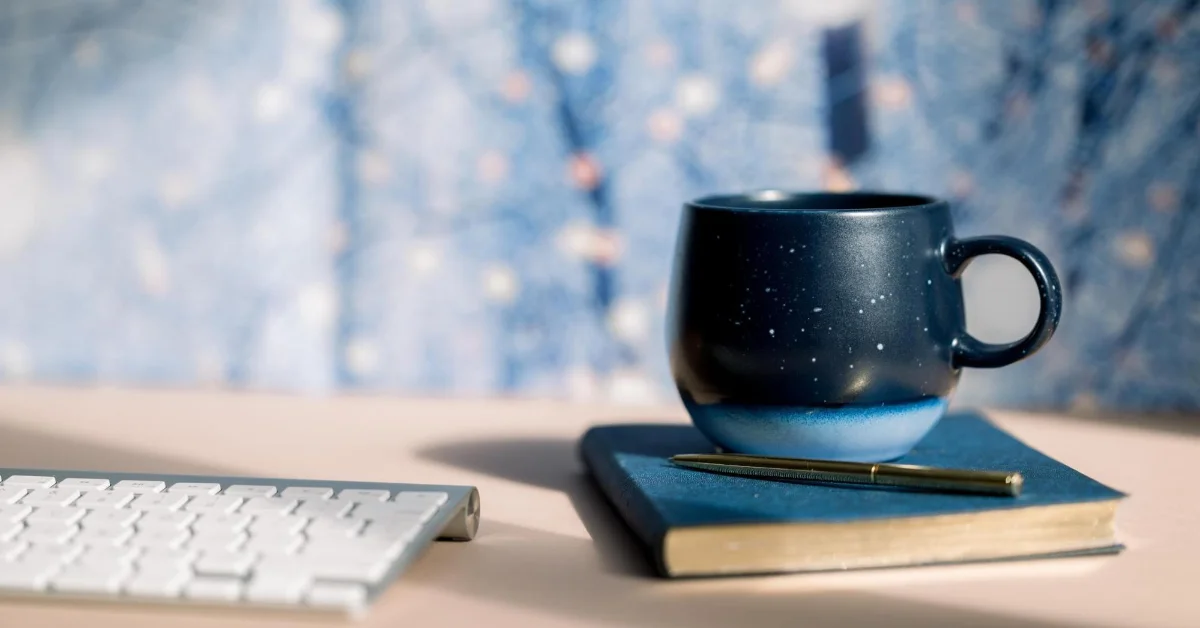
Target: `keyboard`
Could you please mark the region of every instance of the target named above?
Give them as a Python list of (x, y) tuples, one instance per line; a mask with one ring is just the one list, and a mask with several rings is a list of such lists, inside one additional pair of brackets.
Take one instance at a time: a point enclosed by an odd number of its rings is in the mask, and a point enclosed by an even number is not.
[(279, 609), (362, 617), (381, 593), (435, 540), (471, 540), (479, 526), (479, 492), (471, 486), (405, 484), (16, 469), (0, 469), (0, 599), (22, 598)]

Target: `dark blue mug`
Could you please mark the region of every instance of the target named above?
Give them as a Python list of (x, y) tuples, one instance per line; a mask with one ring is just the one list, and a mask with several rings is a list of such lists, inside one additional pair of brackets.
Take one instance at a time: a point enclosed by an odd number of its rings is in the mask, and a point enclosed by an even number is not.
[[(675, 254), (668, 318), (669, 359), (674, 381), (696, 427), (723, 450), (752, 454), (864, 461), (892, 460), (908, 452), (944, 414), (963, 367), (1001, 367), (1023, 359), (1042, 347), (1055, 331), (1061, 312), (1061, 290), (1055, 271), (1043, 253), (1027, 242), (1006, 236), (955, 238), (948, 204), (930, 197), (884, 193), (794, 193), (767, 191), (751, 194), (702, 197), (684, 206)], [(1034, 329), (1015, 343), (983, 343), (967, 334), (960, 276), (974, 256), (1004, 254), (1021, 262), (1033, 276), (1040, 292), (1040, 312)]]

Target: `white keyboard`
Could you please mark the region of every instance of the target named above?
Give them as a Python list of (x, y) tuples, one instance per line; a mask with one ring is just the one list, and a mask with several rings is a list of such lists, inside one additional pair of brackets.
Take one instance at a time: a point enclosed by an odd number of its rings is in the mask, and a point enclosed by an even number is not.
[(0, 597), (81, 598), (123, 602), (189, 604), (298, 609), (361, 616), (375, 599), (435, 539), (470, 540), (479, 526), (478, 490), (467, 486), (397, 484), (10, 469), (0, 468)]

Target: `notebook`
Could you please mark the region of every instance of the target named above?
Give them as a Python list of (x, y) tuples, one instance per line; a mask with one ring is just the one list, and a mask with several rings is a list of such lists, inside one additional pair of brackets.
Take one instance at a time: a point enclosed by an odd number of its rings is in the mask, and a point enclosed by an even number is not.
[(1024, 474), (1024, 488), (1019, 498), (924, 492), (880, 487), (789, 482), (722, 475), (678, 467), (667, 461), (672, 454), (713, 452), (713, 446), (692, 426), (641, 424), (591, 427), (580, 443), (582, 458), (600, 488), (647, 547), (662, 576), (677, 577), (838, 570), (1111, 553), (1122, 550), (1115, 537), (1114, 514), (1124, 494), (1090, 478), (1024, 444), (976, 412), (960, 412), (946, 416), (900, 463), (972, 469), (1015, 470)]

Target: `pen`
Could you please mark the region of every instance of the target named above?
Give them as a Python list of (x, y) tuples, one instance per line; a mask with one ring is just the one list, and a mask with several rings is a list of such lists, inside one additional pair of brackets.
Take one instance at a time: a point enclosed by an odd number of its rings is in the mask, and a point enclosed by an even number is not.
[(892, 486), (951, 492), (973, 493), (1016, 497), (1020, 493), (1023, 482), (1022, 474), (1012, 471), (986, 471), (942, 468), (897, 464), (848, 462), (733, 454), (683, 454), (670, 457), (670, 462), (684, 467), (725, 474), (795, 480)]

